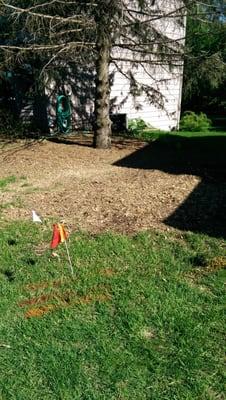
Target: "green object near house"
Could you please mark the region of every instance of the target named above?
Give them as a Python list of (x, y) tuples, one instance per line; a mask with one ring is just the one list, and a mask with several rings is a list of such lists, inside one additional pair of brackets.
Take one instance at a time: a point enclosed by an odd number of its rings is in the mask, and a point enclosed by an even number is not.
[(57, 126), (60, 132), (63, 133), (67, 133), (70, 131), (71, 125), (71, 117), (72, 113), (71, 112), (70, 101), (69, 97), (63, 95), (59, 95), (57, 98), (56, 114), (57, 118), (56, 120), (57, 122)]

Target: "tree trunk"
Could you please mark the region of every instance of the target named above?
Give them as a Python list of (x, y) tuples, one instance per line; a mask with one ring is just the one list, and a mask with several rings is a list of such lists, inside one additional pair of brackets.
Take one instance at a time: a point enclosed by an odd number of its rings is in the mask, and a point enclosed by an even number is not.
[(107, 30), (100, 26), (98, 34), (97, 49), (96, 74), (96, 84), (95, 107), (95, 118), (94, 141), (94, 147), (101, 149), (106, 149), (111, 147), (111, 122), (109, 114), (110, 114), (110, 94), (109, 73), (110, 55), (111, 49), (111, 45), (110, 36), (106, 32)]

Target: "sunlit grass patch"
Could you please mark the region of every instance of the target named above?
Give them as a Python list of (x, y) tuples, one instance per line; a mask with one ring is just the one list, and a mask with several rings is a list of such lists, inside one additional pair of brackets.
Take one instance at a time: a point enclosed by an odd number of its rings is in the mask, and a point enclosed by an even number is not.
[(207, 236), (189, 233), (180, 234), (152, 232), (139, 234), (133, 237), (111, 234), (93, 236), (75, 231), (70, 237), (69, 248), (75, 272), (71, 276), (64, 245), (60, 245), (56, 251), (59, 257), (52, 257), (49, 248), (51, 237), (51, 226), (17, 222), (0, 226), (0, 284), (1, 292), (0, 313), (0, 371), (1, 377), (0, 398), (5, 399), (90, 399), (94, 400), (109, 399), (155, 399), (211, 399), (212, 393), (220, 399), (224, 391), (223, 369), (224, 361), (224, 323), (223, 312), (225, 300), (224, 287), (225, 270), (221, 267), (208, 269), (212, 262), (221, 262), (225, 256), (225, 243), (223, 239), (215, 239)]

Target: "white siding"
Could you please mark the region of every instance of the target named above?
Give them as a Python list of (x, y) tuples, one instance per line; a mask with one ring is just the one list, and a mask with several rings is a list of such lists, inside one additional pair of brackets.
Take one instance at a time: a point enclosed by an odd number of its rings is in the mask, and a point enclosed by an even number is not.
[[(181, 93), (183, 74), (183, 64), (181, 59), (178, 66), (171, 71), (167, 65), (159, 66), (144, 64), (145, 68), (139, 64), (135, 69), (127, 62), (120, 63), (120, 68), (126, 75), (131, 70), (137, 81), (158, 90), (164, 97), (164, 104), (160, 108), (153, 102), (151, 103), (144, 94), (135, 99), (129, 94), (130, 90), (130, 81), (112, 65), (110, 70), (114, 75), (113, 84), (111, 90), (111, 97), (113, 104), (113, 112), (118, 113), (123, 113), (127, 114), (128, 119), (141, 118), (155, 128), (163, 130), (170, 130), (178, 128), (180, 117)], [(180, 44), (184, 44), (185, 30), (185, 23), (179, 26), (171, 15), (155, 21), (155, 27), (165, 34), (169, 39), (179, 39)], [(180, 0), (162, 1), (156, 1), (155, 7), (158, 7), (159, 13), (167, 14), (176, 10), (182, 5)], [(134, 58), (134, 54), (124, 52), (124, 58)], [(123, 55), (120, 50), (114, 50), (114, 56), (117, 56), (117, 51), (120, 51), (120, 55)]]
[(160, 82), (156, 82), (150, 78), (148, 74), (145, 73), (142, 67), (138, 67), (138, 70), (134, 74), (139, 82), (144, 83), (153, 87), (158, 87), (158, 90), (164, 95), (164, 104), (163, 108), (158, 107), (154, 104), (150, 103), (145, 94), (142, 95), (135, 98), (129, 94), (130, 88), (130, 83), (128, 79), (115, 70), (114, 81), (111, 91), (111, 98), (114, 104), (113, 109), (113, 113), (126, 113), (128, 118), (128, 119), (141, 118), (154, 127), (163, 130), (171, 130), (177, 126), (180, 116), (180, 90), (182, 75), (178, 73), (169, 77), (167, 81), (161, 83), (161, 79), (165, 79), (160, 68), (157, 74)]

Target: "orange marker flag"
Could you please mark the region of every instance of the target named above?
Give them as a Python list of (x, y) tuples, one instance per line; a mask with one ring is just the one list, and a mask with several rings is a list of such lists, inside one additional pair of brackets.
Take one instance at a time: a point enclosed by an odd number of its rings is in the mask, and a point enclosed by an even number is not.
[(74, 272), (71, 259), (70, 257), (69, 250), (67, 244), (67, 239), (69, 235), (67, 231), (65, 229), (63, 224), (54, 224), (53, 227), (53, 231), (52, 240), (50, 246), (51, 249), (55, 249), (60, 243), (65, 243), (65, 247), (67, 252), (68, 259), (71, 272), (72, 276), (74, 273)]
[(69, 236), (67, 231), (65, 229), (63, 224), (58, 224), (58, 227), (60, 235), (61, 243), (65, 242), (67, 240), (68, 236)]
[(52, 240), (50, 246), (51, 250), (52, 249), (56, 248), (59, 244), (65, 242), (68, 237), (68, 234), (65, 229), (63, 224), (54, 224), (53, 227), (53, 231)]

